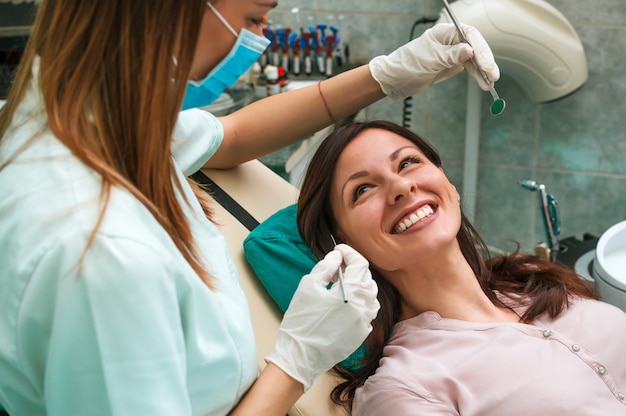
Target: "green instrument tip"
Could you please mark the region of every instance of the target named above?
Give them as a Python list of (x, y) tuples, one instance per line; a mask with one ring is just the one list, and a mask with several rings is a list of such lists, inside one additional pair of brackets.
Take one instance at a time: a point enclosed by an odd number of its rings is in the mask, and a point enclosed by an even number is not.
[(506, 103), (503, 99), (498, 98), (493, 101), (493, 102), (490, 109), (491, 114), (495, 116), (500, 114), (504, 111)]

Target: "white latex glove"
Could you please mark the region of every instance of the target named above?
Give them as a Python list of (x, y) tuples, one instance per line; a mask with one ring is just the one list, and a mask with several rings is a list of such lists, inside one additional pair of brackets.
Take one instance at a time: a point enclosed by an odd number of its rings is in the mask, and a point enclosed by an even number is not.
[[(377, 298), (378, 287), (372, 278), (367, 260), (353, 249), (345, 244), (339, 244), (319, 262), (315, 266), (310, 273), (302, 278), (281, 323), (274, 350), (265, 360), (275, 364), (292, 377), (302, 383), (306, 392), (315, 378), (346, 358), (360, 346), (372, 329), (371, 322), (376, 316), (380, 307)], [(345, 263), (344, 282), (348, 303), (344, 303), (340, 285), (337, 281), (337, 272), (342, 263)], [(330, 282), (336, 282), (330, 289), (326, 289)]]
[(445, 80), (462, 71), (465, 66), (470, 74), (478, 81), (480, 87), (487, 92), (489, 88), (471, 60), (473, 56), (490, 81), (494, 83), (499, 79), (500, 73), (492, 52), (486, 41), (477, 29), (469, 25), (461, 24), (467, 39), (471, 46), (461, 41), (455, 26), (451, 23), (440, 23), (425, 31), (422, 35), (397, 49), (389, 55), (383, 55), (373, 58), (369, 64), (370, 71), (373, 77), (380, 85), (383, 92), (392, 99), (399, 100), (412, 95), (416, 95), (432, 84)]

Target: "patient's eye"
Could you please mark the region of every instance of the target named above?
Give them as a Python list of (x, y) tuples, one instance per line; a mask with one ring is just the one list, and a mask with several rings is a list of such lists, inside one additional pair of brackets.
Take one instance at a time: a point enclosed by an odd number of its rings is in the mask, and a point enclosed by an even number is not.
[(357, 201), (365, 192), (370, 189), (370, 186), (366, 184), (361, 184), (363, 185), (358, 185), (354, 190), (352, 200), (353, 203)]
[(419, 157), (413, 156), (408, 156), (401, 160), (399, 164), (399, 171), (400, 171), (414, 164), (418, 164), (421, 163), (421, 159)]

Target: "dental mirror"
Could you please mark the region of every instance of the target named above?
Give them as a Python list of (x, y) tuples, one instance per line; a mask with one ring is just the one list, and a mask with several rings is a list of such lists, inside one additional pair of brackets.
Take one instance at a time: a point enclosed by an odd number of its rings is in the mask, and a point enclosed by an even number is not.
[[(494, 87), (492, 82), (488, 78), (485, 72), (481, 69), (474, 56), (470, 59), (488, 87), (493, 100), (492, 104), (490, 108), (490, 113), (495, 116), (500, 114), (504, 111), (506, 104), (504, 100), (500, 98)], [(442, 0), (444, 7), (457, 30), (462, 41), (471, 45), (465, 35), (459, 23), (449, 5), (447, 0)]]
[(498, 96), (497, 95), (493, 89), (493, 87), (491, 87), (491, 88), (495, 94), (492, 104), (490, 108), (490, 113), (495, 116), (501, 114), (504, 110), (506, 105), (505, 101)]

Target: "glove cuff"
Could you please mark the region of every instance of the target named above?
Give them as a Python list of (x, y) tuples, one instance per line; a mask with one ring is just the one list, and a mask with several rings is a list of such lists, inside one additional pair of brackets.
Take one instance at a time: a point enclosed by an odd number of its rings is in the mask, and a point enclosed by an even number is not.
[(312, 375), (310, 377), (310, 381), (292, 369), (298, 369), (294, 362), (285, 362), (280, 355), (274, 351), (264, 358), (265, 362), (267, 363), (271, 362), (292, 378), (297, 381), (303, 384), (305, 393), (309, 390), (316, 376)]
[(373, 78), (379, 85), (383, 93), (390, 98), (394, 100), (400, 100), (404, 97), (398, 97), (396, 92), (392, 88), (388, 88), (389, 85), (393, 85), (393, 80), (389, 80), (386, 73), (385, 66), (385, 59), (388, 57), (385, 55), (379, 55), (370, 60), (369, 65), (369, 69), (371, 74)]
[[(418, 94), (425, 89), (427, 85), (423, 85), (419, 86), (415, 85), (412, 87), (413, 91), (405, 91), (407, 81), (402, 79), (402, 76), (395, 76), (391, 74), (395, 73), (401, 74), (407, 70), (400, 65), (399, 66), (391, 60), (389, 56), (383, 55), (379, 55), (372, 59), (369, 63), (370, 72), (375, 81), (380, 85), (381, 89), (386, 96), (395, 101), (400, 101), (410, 95), (414, 95)], [(419, 76), (411, 77), (410, 83), (415, 83)]]

